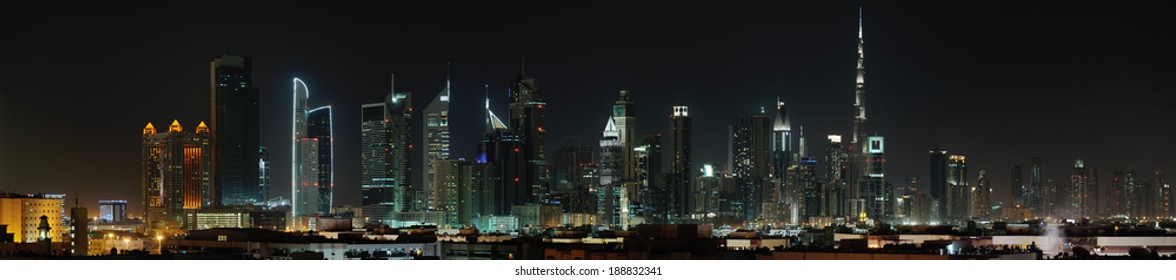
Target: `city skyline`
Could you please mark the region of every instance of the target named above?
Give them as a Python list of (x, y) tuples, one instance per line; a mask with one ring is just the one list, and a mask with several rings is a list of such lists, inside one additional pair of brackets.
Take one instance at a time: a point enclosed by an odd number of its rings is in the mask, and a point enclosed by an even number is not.
[[(721, 26), (704, 20), (681, 19), (670, 24), (634, 18), (634, 24), (577, 23), (599, 10), (545, 14), (558, 24), (544, 30), (588, 33), (587, 39), (569, 35), (526, 39), (503, 46), (446, 48), (412, 56), (421, 47), (401, 47), (402, 55), (379, 52), (394, 41), (360, 44), (362, 36), (331, 35), (332, 27), (312, 31), (311, 35), (354, 43), (362, 51), (339, 55), (344, 49), (322, 41), (299, 51), (279, 48), (288, 40), (265, 36), (280, 26), (252, 23), (276, 14), (273, 9), (227, 16), (219, 27), (246, 26), (264, 37), (256, 39), (238, 34), (199, 44), (169, 49), (165, 58), (141, 47), (110, 52), (117, 56), (137, 55), (152, 61), (119, 59), (130, 73), (118, 75), (93, 71), (109, 64), (93, 49), (58, 47), (39, 50), (55, 40), (28, 29), (15, 32), (18, 43), (3, 47), (9, 51), (51, 57), (44, 61), (18, 57), (0, 72), (0, 126), (7, 139), (0, 139), (0, 190), (75, 194), (92, 208), (99, 199), (128, 199), (128, 213), (140, 213), (138, 144), (130, 135), (148, 121), (159, 125), (174, 118), (185, 124), (208, 121), (208, 60), (221, 52), (253, 57), (254, 84), (260, 92), (260, 145), (270, 147), (274, 164), (271, 197), (289, 197), (290, 175), (282, 163), (289, 163), (290, 79), (314, 80), (315, 104), (330, 105), (334, 112), (336, 205), (360, 206), (360, 106), (388, 95), (388, 74), (397, 73), (398, 89), (419, 93), (411, 107), (423, 110), (448, 77), (447, 64), (452, 65), (452, 155), (471, 159), (482, 132), (483, 89), (488, 85), (493, 111), (506, 112), (506, 90), (525, 65), (527, 75), (539, 79), (548, 107), (547, 156), (572, 136), (581, 136), (590, 144), (622, 85), (626, 83), (637, 112), (637, 135), (657, 133), (667, 136), (671, 104), (689, 105), (694, 141), (692, 167), (725, 162), (726, 135), (720, 132), (737, 117), (752, 115), (781, 96), (794, 127), (806, 126), (811, 151), (822, 151), (825, 134), (839, 134), (851, 139), (857, 7), (846, 5), (797, 9), (769, 6), (782, 17), (735, 19), (742, 7), (706, 11), (741, 28), (720, 35)], [(994, 189), (992, 202), (1012, 202), (1009, 171), (1014, 165), (1031, 166), (1031, 157), (1042, 157), (1042, 180), (1067, 181), (1079, 152), (1086, 165), (1109, 171), (1135, 169), (1146, 182), (1153, 170), (1172, 170), (1172, 152), (1159, 143), (1136, 143), (1172, 138), (1174, 131), (1161, 129), (1176, 118), (1160, 105), (1172, 103), (1172, 95), (1164, 95), (1163, 67), (1174, 58), (1162, 49), (1164, 37), (1149, 45), (1145, 34), (1160, 38), (1162, 23), (1130, 30), (1098, 26), (1112, 19), (1069, 19), (1032, 7), (1025, 12), (992, 7), (970, 7), (955, 18), (905, 11), (922, 7), (865, 5), (864, 42), (869, 65), (870, 120), (867, 134), (887, 137), (886, 177), (898, 186), (906, 175), (927, 176), (927, 152), (935, 146), (969, 158), (969, 179), (985, 169)], [(184, 31), (163, 42), (184, 45), (217, 28), (194, 28), (169, 19), (147, 18)], [(395, 30), (418, 40), (438, 39), (447, 43), (475, 42), (504, 32), (447, 37), (416, 30)], [(45, 126), (92, 136), (91, 145), (62, 145)], [(71, 117), (42, 113), (57, 105), (61, 110), (105, 117), (99, 126), (87, 127)], [(85, 83), (100, 78), (138, 86), (91, 89), (54, 81), (56, 77)], [(702, 28), (701, 33), (749, 43), (732, 45), (696, 42), (690, 27)], [(637, 41), (632, 47), (601, 50), (593, 38)], [(1085, 28), (1094, 35), (1087, 41), (1050, 41)], [(481, 29), (527, 26), (526, 20), (507, 20)], [(1114, 18), (1134, 22), (1172, 23), (1172, 18)], [(42, 33), (87, 32), (47, 24)], [(420, 116), (413, 114), (413, 142), (420, 144)], [(615, 13), (633, 16), (655, 8), (652, 4)], [(467, 27), (452, 23), (436, 28), (436, 33), (459, 31)], [(363, 19), (390, 26), (410, 20)], [(356, 25), (338, 27), (355, 32), (379, 33)], [(647, 39), (634, 26), (659, 30)], [(115, 36), (87, 37), (74, 34), (86, 41), (101, 42)], [(132, 36), (137, 29), (108, 31), (115, 35)], [(940, 20), (948, 26), (929, 26), (919, 20)], [(50, 173), (59, 168), (79, 171), (69, 175)], [(1127, 13), (1121, 8), (1101, 12), (1121, 16)], [(951, 34), (953, 23), (969, 35)], [(994, 23), (988, 12), (1011, 22)], [(576, 50), (586, 51), (585, 57), (568, 57)], [(414, 187), (420, 184), (419, 172), (412, 172)], [(997, 40), (973, 38), (976, 34), (995, 36)], [(1042, 30), (1057, 31), (1053, 35), (1030, 34)], [(421, 160), (413, 160), (413, 170), (420, 170)], [(687, 50), (669, 50), (678, 42)], [(468, 10), (462, 12), (472, 17), (484, 16)], [(415, 149), (413, 158), (421, 159), (421, 149)], [(127, 23), (110, 21), (108, 28)], [(93, 162), (110, 162), (93, 169)], [(1066, 42), (1065, 48), (1048, 44)], [(61, 70), (54, 65), (76, 66)]]

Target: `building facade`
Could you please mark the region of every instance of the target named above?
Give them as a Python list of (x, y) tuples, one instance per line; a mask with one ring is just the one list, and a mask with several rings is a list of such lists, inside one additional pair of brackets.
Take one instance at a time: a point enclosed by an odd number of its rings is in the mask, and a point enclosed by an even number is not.
[(212, 59), (210, 63), (211, 126), (209, 127), (211, 134), (213, 166), (210, 174), (213, 179), (214, 198), (209, 201), (212, 205), (250, 205), (266, 201), (268, 195), (261, 187), (258, 181), (258, 168), (251, 163), (258, 162), (259, 134), (259, 95), (259, 89), (253, 85), (252, 57), (224, 55)]
[(307, 102), (310, 96), (308, 87), (301, 79), (295, 78), (293, 82), (293, 92), (294, 102), (292, 131), (292, 182), (291, 229), (297, 231), (311, 230), (310, 222), (314, 217), (331, 212), (333, 189), (332, 113), (329, 105), (312, 109)]
[(434, 164), (439, 160), (450, 158), (449, 106), (451, 94), (450, 80), (447, 77), (445, 86), (437, 96), (425, 108), (423, 113), (424, 123), (422, 131), (425, 151), (423, 160), (422, 183), (429, 209), (436, 209), (443, 208), (438, 204), (442, 201), (436, 197), (444, 186), (437, 185), (434, 179)]
[(185, 132), (177, 119), (173, 120), (166, 133), (158, 133), (152, 124), (148, 123), (143, 132), (141, 146), (141, 180), (144, 201), (145, 221), (150, 229), (154, 230), (179, 227), (182, 222), (182, 209), (195, 209), (213, 207), (218, 204), (216, 190), (212, 182), (212, 153), (209, 129), (202, 121), (193, 132)]
[(672, 224), (689, 217), (691, 213), (691, 196), (689, 192), (692, 188), (692, 145), (691, 122), (688, 106), (673, 106), (670, 118), (670, 147), (669, 152), (671, 167), (668, 183), (670, 207), (667, 216), (667, 221)]

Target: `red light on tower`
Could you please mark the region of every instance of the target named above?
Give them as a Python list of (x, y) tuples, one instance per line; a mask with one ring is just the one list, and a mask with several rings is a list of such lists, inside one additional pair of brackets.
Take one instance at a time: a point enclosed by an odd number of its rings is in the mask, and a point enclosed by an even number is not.
[(517, 153), (518, 151), (519, 153), (519, 148), (514, 148), (513, 151)]
[(515, 177), (514, 180), (514, 182), (519, 182), (519, 178), (517, 177)]

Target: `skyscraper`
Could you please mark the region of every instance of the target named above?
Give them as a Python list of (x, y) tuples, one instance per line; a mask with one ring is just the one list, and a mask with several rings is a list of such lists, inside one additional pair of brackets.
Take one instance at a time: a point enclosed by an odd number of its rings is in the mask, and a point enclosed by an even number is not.
[(524, 184), (524, 168), (527, 163), (523, 157), (523, 139), (512, 130), (490, 110), (490, 101), (487, 97), (485, 106), (486, 132), (478, 147), (475, 159), (476, 163), (487, 163), (494, 166), (493, 170), (482, 170), (495, 172), (492, 178), (499, 178), (493, 182), (497, 183), (490, 192), (491, 197), (485, 201), (485, 209), (490, 210), (484, 215), (510, 215), (513, 206), (526, 203), (530, 193), (530, 187)]
[(144, 200), (145, 223), (150, 231), (181, 226), (183, 209), (197, 209), (215, 205), (210, 195), (214, 193), (210, 171), (212, 168), (210, 132), (202, 121), (194, 133), (186, 133), (177, 120), (173, 120), (166, 133), (158, 133), (152, 124), (148, 123), (143, 130), (142, 141), (141, 180)]
[(879, 136), (872, 136), (868, 138), (869, 144), (868, 149), (869, 161), (867, 177), (865, 184), (866, 188), (862, 191), (863, 199), (866, 203), (866, 214), (877, 221), (888, 221), (893, 218), (894, 210), (894, 191), (887, 183), (884, 176), (885, 170), (884, 138)]
[(867, 212), (868, 199), (863, 192), (867, 187), (867, 181), (869, 181), (869, 165), (868, 142), (866, 130), (867, 121), (865, 103), (864, 72), (865, 74), (864, 60), (863, 16), (859, 7), (858, 57), (856, 71), (853, 132), (848, 154), (851, 162), (849, 182), (849, 201), (848, 210), (854, 217)]
[(673, 107), (670, 119), (670, 161), (671, 165), (669, 185), (670, 198), (669, 196), (670, 207), (667, 219), (670, 224), (688, 218), (691, 213), (690, 208), (692, 204), (690, 197), (692, 170), (691, 163), (692, 147), (691, 124), (688, 106), (678, 105)]
[(1088, 170), (1087, 188), (1084, 194), (1084, 217), (1097, 218), (1104, 217), (1102, 211), (1103, 205), (1102, 194), (1102, 190), (1099, 183), (1099, 173), (1097, 167), (1090, 167)]
[(547, 192), (548, 168), (546, 160), (546, 152), (545, 103), (542, 93), (538, 88), (537, 79), (520, 72), (517, 80), (513, 83), (510, 89), (509, 114), (510, 126), (522, 141), (521, 155), (524, 163), (523, 174), (520, 178), (519, 185), (525, 187), (522, 203), (544, 201)]
[(317, 195), (312, 199), (317, 199), (317, 213), (331, 213), (333, 202), (333, 116), (331, 106), (322, 106), (307, 111), (307, 130), (306, 137), (309, 139), (314, 139), (317, 151), (315, 151), (313, 161), (317, 166), (313, 169), (318, 173), (315, 177), (317, 181), (312, 185), (317, 186)]
[(361, 183), (364, 212), (370, 219), (384, 223), (391, 222), (394, 213), (421, 209), (413, 209), (415, 203), (412, 198), (411, 169), (412, 148), (411, 125), (412, 119), (411, 92), (395, 92), (394, 85), (382, 103), (371, 103), (362, 105), (361, 112)]
[(266, 201), (268, 194), (262, 190), (258, 181), (258, 170), (253, 164), (258, 162), (259, 134), (259, 90), (253, 84), (252, 58), (239, 56), (224, 55), (211, 59), (210, 68), (211, 125), (212, 159), (211, 205), (248, 205)]
[(361, 183), (362, 205), (364, 215), (373, 221), (383, 222), (388, 221), (392, 218), (391, 214), (396, 211), (396, 206), (402, 204), (396, 204), (394, 194), (397, 184), (391, 173), (392, 165), (392, 147), (389, 141), (389, 129), (392, 117), (384, 102), (364, 104), (361, 107)]
[(939, 223), (946, 222), (948, 185), (947, 180), (948, 164), (947, 160), (948, 158), (946, 150), (937, 147), (930, 150), (929, 154), (930, 158), (930, 166), (928, 186), (931, 200), (931, 207), (930, 219), (934, 222)]
[(720, 209), (720, 190), (722, 186), (721, 178), (716, 176), (717, 175), (712, 164), (704, 164), (699, 176), (696, 180), (694, 190), (690, 193), (695, 197), (691, 200), (694, 201), (692, 212), (696, 214), (699, 219), (710, 219), (716, 217)]
[(1123, 175), (1124, 203), (1124, 209), (1126, 214), (1133, 219), (1139, 219), (1143, 214), (1143, 210), (1137, 193), (1141, 187), (1138, 181), (1137, 174), (1133, 168), (1129, 168)]
[(1026, 186), (1023, 181), (1024, 178), (1021, 165), (1014, 165), (1011, 174), (1011, 185), (1010, 185), (1012, 192), (1014, 205), (1025, 205), (1025, 200)]
[(762, 175), (766, 181), (760, 184), (764, 186), (763, 195), (763, 211), (769, 223), (784, 221), (784, 212), (791, 209), (788, 198), (796, 196), (789, 195), (788, 191), (797, 189), (787, 187), (789, 170), (794, 163), (793, 146), (791, 128), (791, 120), (788, 116), (784, 102), (777, 98), (776, 105), (776, 113), (772, 123), (772, 129), (770, 137), (771, 145), (768, 152), (769, 159), (766, 159), (768, 166), (767, 174)]
[(1068, 216), (1079, 220), (1086, 216), (1084, 207), (1087, 202), (1086, 200), (1087, 188), (1089, 176), (1085, 168), (1083, 160), (1079, 157), (1075, 162), (1070, 180), (1070, 187), (1068, 195), (1068, 199), (1067, 212)]
[(946, 217), (945, 222), (959, 222), (966, 221), (970, 216), (970, 199), (969, 195), (970, 191), (967, 175), (966, 157), (962, 155), (950, 155), (948, 164), (947, 183), (948, 192), (946, 202)]
[(799, 175), (799, 185), (794, 187), (802, 192), (800, 206), (803, 207), (798, 215), (801, 223), (809, 223), (811, 218), (825, 216), (825, 205), (822, 196), (823, 192), (822, 187), (817, 178), (816, 171), (817, 160), (807, 156), (802, 156), (795, 166)]
[[(434, 193), (433, 211), (445, 213), (445, 224), (459, 226), (465, 223), (469, 223), (473, 219), (464, 221), (460, 219), (460, 207), (462, 202), (461, 189), (463, 182), (461, 172), (463, 165), (468, 164), (464, 160), (456, 159), (439, 159), (433, 162), (433, 172), (428, 172), (435, 176), (432, 180), (437, 187)], [(468, 203), (476, 203), (476, 201), (468, 201)]]
[(612, 118), (619, 133), (618, 138), (621, 150), (621, 163), (619, 177), (621, 180), (627, 182), (636, 180), (635, 169), (636, 162), (634, 160), (633, 156), (636, 139), (636, 123), (635, 106), (630, 97), (628, 86), (629, 85), (625, 84), (621, 87), (619, 96), (613, 105)]
[(269, 191), (271, 183), (271, 168), (272, 168), (270, 155), (268, 149), (264, 146), (260, 146), (258, 151), (259, 155), (258, 168), (258, 179), (259, 191), (263, 194), (262, 198), (269, 199)]
[(310, 90), (302, 80), (295, 78), (292, 83), (294, 103), (292, 129), (292, 190), (291, 229), (298, 231), (309, 230), (309, 222), (315, 215), (330, 213), (333, 199), (333, 152), (332, 113), (330, 106), (326, 106), (310, 109), (308, 102)]
[(991, 218), (991, 197), (992, 189), (990, 181), (985, 170), (981, 170), (978, 179), (976, 186), (971, 189), (972, 193), (972, 200), (971, 207), (972, 217), (983, 220)]
[(844, 218), (849, 216), (845, 207), (848, 202), (846, 196), (846, 186), (849, 164), (845, 146), (843, 144), (841, 135), (837, 134), (827, 135), (827, 142), (825, 146), (825, 189), (826, 212), (829, 217), (840, 217)]
[(619, 139), (620, 131), (615, 124), (613, 117), (609, 117), (602, 133), (599, 148), (600, 161), (599, 165), (600, 175), (600, 183), (597, 189), (597, 213), (600, 217), (601, 224), (614, 225), (622, 224), (624, 218), (621, 214), (622, 208), (626, 207), (627, 200), (622, 200), (620, 196), (626, 192), (620, 190), (622, 186), (623, 160), (621, 143)]
[(1105, 210), (1105, 215), (1109, 217), (1122, 216), (1126, 216), (1130, 215), (1126, 203), (1128, 202), (1125, 178), (1124, 172), (1116, 170), (1111, 173), (1112, 175), (1107, 192), (1107, 204)]
[(1040, 157), (1033, 157), (1032, 162), (1029, 187), (1026, 190), (1024, 194), (1025, 198), (1025, 202), (1028, 207), (1034, 209), (1038, 216), (1044, 216), (1044, 204), (1042, 200), (1043, 189), (1041, 183), (1041, 169), (1042, 165)]
[(1154, 182), (1153, 184), (1158, 191), (1158, 208), (1159, 212), (1158, 216), (1169, 219), (1176, 217), (1176, 213), (1173, 204), (1173, 193), (1170, 186), (1167, 182), (1162, 170), (1156, 170), (1154, 173)]
[[(732, 170), (736, 178), (739, 193), (743, 195), (740, 200), (742, 218), (747, 223), (751, 223), (759, 219), (763, 200), (763, 185), (769, 177), (772, 157), (772, 124), (762, 108), (760, 112), (748, 117), (739, 117), (731, 127), (731, 142), (733, 163)], [(785, 200), (794, 205), (800, 205), (802, 198), (797, 196), (788, 196)], [(798, 190), (789, 190), (796, 194), (801, 194)]]
[(443, 186), (435, 184), (433, 172), (434, 172), (433, 164), (438, 160), (450, 158), (449, 106), (451, 86), (447, 76), (445, 86), (429, 105), (424, 110), (424, 127), (422, 131), (426, 149), (423, 164), (423, 187), (425, 191), (426, 201), (429, 201), (429, 209), (436, 209), (440, 200), (436, 199), (436, 194)]
[(643, 140), (642, 145), (634, 148), (635, 172), (640, 190), (639, 200), (643, 205), (644, 215), (651, 223), (666, 223), (668, 194), (662, 180), (664, 174), (661, 167), (662, 151), (660, 134), (646, 134)]

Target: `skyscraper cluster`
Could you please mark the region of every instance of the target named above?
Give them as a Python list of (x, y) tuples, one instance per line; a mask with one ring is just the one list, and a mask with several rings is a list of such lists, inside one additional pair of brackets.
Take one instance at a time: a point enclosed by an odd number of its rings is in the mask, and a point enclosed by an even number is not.
[[(485, 129), (471, 159), (458, 157), (450, 131), (452, 89), (448, 72), (440, 91), (420, 112), (414, 112), (412, 92), (395, 90), (395, 79), (383, 100), (361, 105), (360, 136), (362, 205), (357, 210), (335, 211), (335, 131), (334, 108), (319, 99), (303, 79), (293, 78), (292, 89), (289, 226), (293, 230), (315, 230), (317, 218), (350, 216), (372, 225), (444, 224), (450, 226), (516, 224), (522, 227), (589, 221), (614, 228), (629, 228), (640, 223), (717, 223), (761, 229), (793, 225), (822, 226), (836, 224), (878, 225), (893, 224), (953, 224), (1021, 218), (1078, 220), (1105, 217), (1141, 220), (1175, 217), (1172, 193), (1160, 170), (1149, 179), (1132, 169), (1112, 171), (1108, 184), (1100, 185), (1098, 169), (1079, 158), (1074, 161), (1069, 179), (1051, 180), (1042, 175), (1042, 159), (1035, 156), (1025, 170), (1017, 163), (1011, 169), (1012, 204), (994, 200), (990, 169), (969, 174), (968, 157), (957, 148), (929, 150), (929, 174), (907, 175), (898, 185), (889, 182), (885, 137), (869, 130), (866, 108), (864, 25), (860, 10), (851, 131), (823, 135), (823, 150), (809, 149), (802, 122), (792, 117), (784, 101), (744, 112), (728, 122), (726, 164), (695, 162), (695, 113), (687, 103), (669, 106), (667, 123), (659, 132), (637, 135), (637, 106), (627, 82), (622, 84), (599, 134), (548, 144), (547, 105), (537, 79), (522, 70), (506, 87), (505, 114), (496, 114), (487, 84), (483, 118)], [(269, 198), (271, 150), (259, 145), (258, 122), (259, 89), (253, 86), (252, 58), (226, 55), (211, 59), (210, 95), (211, 125), (201, 124), (186, 132), (177, 120), (163, 133), (149, 123), (143, 131), (142, 185), (146, 215), (153, 228), (183, 227), (185, 210), (265, 205)], [(422, 152), (414, 159), (414, 148)]]

